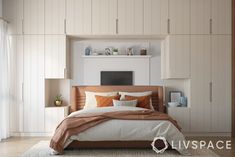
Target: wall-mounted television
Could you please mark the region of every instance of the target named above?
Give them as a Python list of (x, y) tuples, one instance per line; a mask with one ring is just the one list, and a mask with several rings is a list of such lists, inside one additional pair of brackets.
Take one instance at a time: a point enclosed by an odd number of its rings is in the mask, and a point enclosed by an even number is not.
[(131, 71), (101, 71), (101, 77), (100, 81), (101, 80), (100, 84), (103, 85), (133, 85), (133, 72)]

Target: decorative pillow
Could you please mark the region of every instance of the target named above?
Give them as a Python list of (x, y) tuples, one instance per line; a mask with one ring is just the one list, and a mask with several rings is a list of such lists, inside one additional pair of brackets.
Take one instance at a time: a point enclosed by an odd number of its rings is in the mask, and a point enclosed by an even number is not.
[(97, 103), (96, 100), (95, 95), (104, 96), (114, 96), (118, 95), (118, 92), (93, 92), (85, 91), (85, 94), (86, 96), (84, 109), (91, 108), (95, 108), (97, 107)]
[(132, 96), (137, 96), (135, 97), (143, 96), (147, 96), (152, 95), (152, 91), (147, 91), (143, 92), (119, 92), (119, 96), (120, 94), (121, 96), (120, 100), (124, 100), (125, 99), (125, 95)]
[(114, 100), (113, 98), (113, 106), (117, 107), (122, 106), (136, 107), (137, 103), (137, 100), (126, 100), (128, 101), (124, 100)]
[(97, 107), (104, 107), (113, 106), (113, 100), (119, 100), (120, 99), (120, 95), (112, 96), (101, 96), (95, 95), (95, 96), (97, 103)]
[(138, 96), (140, 97), (135, 96), (131, 96), (125, 95), (125, 100), (136, 100), (137, 98), (137, 107), (146, 108), (147, 109), (151, 109), (150, 104), (151, 95), (147, 96)]
[[(146, 91), (144, 92), (119, 92), (119, 93), (121, 96), (120, 100), (124, 100), (125, 99), (125, 95), (132, 96), (137, 96), (135, 97), (143, 96), (147, 96), (152, 95), (152, 91)], [(150, 96), (150, 109), (153, 110), (154, 110), (153, 106), (152, 105), (152, 101)]]

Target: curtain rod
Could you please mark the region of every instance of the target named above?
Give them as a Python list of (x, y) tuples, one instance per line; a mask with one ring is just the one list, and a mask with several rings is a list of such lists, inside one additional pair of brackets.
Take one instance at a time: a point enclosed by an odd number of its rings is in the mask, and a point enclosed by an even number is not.
[(8, 23), (10, 22), (2, 17), (0, 17), (0, 19)]

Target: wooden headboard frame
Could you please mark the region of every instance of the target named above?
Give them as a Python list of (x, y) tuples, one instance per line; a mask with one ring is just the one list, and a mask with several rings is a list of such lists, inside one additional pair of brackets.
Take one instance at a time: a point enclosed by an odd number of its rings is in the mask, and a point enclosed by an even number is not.
[(98, 92), (110, 92), (114, 91), (133, 92), (153, 91), (152, 98), (152, 104), (155, 110), (158, 111), (166, 113), (166, 108), (164, 104), (164, 96), (163, 87), (161, 86), (74, 86), (72, 87), (71, 96), (71, 105), (70, 112), (72, 112), (83, 109), (83, 108), (85, 104), (85, 91)]

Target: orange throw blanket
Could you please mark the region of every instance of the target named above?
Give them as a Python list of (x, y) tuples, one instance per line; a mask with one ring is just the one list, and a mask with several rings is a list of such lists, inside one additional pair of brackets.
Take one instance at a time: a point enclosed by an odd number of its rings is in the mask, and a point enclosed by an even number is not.
[(141, 110), (139, 111), (119, 111), (115, 112), (97, 113), (91, 113), (81, 114), (75, 117), (69, 117), (63, 120), (58, 126), (53, 137), (52, 138), (50, 142), (50, 147), (56, 151), (60, 153), (63, 153), (65, 143), (72, 135), (76, 135), (90, 128), (106, 121), (114, 119), (133, 120), (167, 120), (171, 122), (180, 130), (180, 128), (177, 124), (177, 122), (167, 115), (167, 114), (149, 110)]

